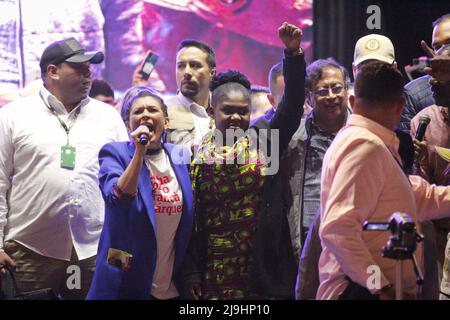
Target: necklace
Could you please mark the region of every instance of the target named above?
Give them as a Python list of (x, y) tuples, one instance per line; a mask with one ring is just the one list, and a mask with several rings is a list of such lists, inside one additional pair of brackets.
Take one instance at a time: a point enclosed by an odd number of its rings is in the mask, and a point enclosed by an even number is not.
[(152, 156), (155, 155), (159, 154), (162, 150), (162, 147), (160, 147), (156, 149), (148, 149), (146, 153), (146, 155)]

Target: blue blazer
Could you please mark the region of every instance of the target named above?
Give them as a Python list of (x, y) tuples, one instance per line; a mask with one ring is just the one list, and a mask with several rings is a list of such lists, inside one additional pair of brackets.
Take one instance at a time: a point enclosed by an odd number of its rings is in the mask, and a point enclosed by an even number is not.
[[(100, 151), (99, 156), (100, 167), (99, 176), (100, 186), (105, 203), (105, 220), (100, 239), (96, 263), (96, 268), (89, 292), (86, 299), (146, 299), (150, 298), (153, 274), (156, 266), (157, 252), (155, 215), (150, 176), (145, 164), (142, 168), (139, 179), (137, 195), (129, 200), (119, 199), (113, 194), (113, 188), (133, 157), (135, 147), (132, 142), (114, 142), (105, 145)], [(182, 190), (183, 198), (183, 209), (175, 240), (175, 258), (173, 275), (174, 279), (183, 262), (191, 235), (193, 223), (193, 194), (187, 166), (180, 161), (184, 157), (186, 161), (190, 160), (188, 151), (171, 144), (163, 144), (164, 151), (168, 154), (172, 166)], [(133, 255), (130, 271), (123, 271), (107, 263), (107, 257), (109, 248), (119, 249)]]

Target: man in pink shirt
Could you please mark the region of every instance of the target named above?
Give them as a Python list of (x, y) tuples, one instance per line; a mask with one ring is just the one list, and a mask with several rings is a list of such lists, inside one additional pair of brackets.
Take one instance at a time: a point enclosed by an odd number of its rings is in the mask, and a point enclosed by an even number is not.
[[(320, 285), (317, 295), (317, 299), (394, 299), (395, 271), (396, 261), (381, 256), (381, 248), (388, 242), (390, 232), (363, 232), (362, 225), (364, 221), (388, 221), (393, 212), (407, 212), (415, 222), (442, 217), (450, 211), (450, 189), (431, 185), (418, 176), (407, 177), (403, 172), (400, 165), (401, 161), (398, 151), (399, 140), (393, 130), (398, 122), (404, 105), (402, 75), (393, 66), (378, 62), (365, 65), (358, 74), (355, 81), (355, 96), (351, 96), (350, 100), (354, 113), (349, 119), (346, 126), (339, 132), (325, 155), (322, 171), (321, 192), (321, 224), (319, 233), (323, 249), (319, 262), (320, 278)], [(404, 263), (403, 278), (403, 297), (415, 298), (419, 295), (412, 263)], [(423, 267), (423, 246), (419, 243), (415, 252), (419, 267)]]

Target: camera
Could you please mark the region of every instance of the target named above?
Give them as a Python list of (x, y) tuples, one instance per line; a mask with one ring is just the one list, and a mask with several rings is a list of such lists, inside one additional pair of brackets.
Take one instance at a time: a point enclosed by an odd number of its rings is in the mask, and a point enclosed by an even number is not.
[(423, 236), (417, 233), (416, 224), (409, 215), (405, 213), (396, 212), (391, 215), (388, 223), (376, 223), (365, 221), (363, 225), (363, 230), (370, 231), (391, 231), (391, 235), (387, 244), (387, 245), (382, 248), (382, 253), (383, 257), (400, 260), (411, 259), (417, 246), (417, 243), (423, 240)]

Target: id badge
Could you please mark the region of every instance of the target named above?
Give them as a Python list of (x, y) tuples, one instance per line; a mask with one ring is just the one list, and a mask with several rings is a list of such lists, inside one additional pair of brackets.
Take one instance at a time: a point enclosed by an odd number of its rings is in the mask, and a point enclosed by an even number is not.
[(72, 146), (68, 145), (66, 145), (61, 147), (61, 167), (63, 168), (70, 169), (74, 169), (75, 165), (76, 148)]

